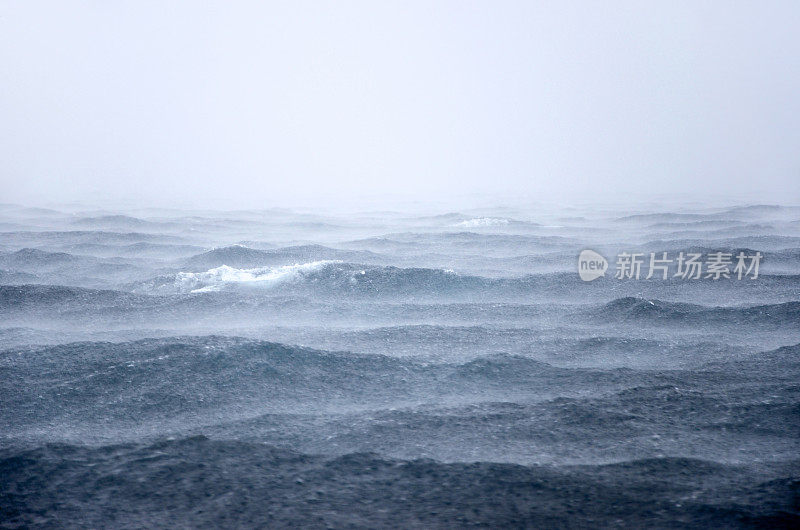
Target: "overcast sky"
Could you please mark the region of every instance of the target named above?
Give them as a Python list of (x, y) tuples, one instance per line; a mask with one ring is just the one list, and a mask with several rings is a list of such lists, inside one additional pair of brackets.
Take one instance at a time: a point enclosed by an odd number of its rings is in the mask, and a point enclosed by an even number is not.
[(800, 1), (528, 2), (339, 2), (0, 1), (0, 202), (18, 201), (129, 199), (155, 204), (267, 206), (397, 193), (422, 200), (454, 193), (490, 193), (543, 198), (575, 194), (626, 197), (644, 193), (730, 194), (798, 203), (800, 193)]

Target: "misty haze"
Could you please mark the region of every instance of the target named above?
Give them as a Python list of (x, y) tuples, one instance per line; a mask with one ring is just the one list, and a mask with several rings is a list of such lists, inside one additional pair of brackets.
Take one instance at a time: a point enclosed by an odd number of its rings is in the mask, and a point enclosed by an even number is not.
[(796, 528), (800, 523), (800, 36), (800, 6), (790, 2), (573, 2), (0, 2), (0, 528), (464, 528)]

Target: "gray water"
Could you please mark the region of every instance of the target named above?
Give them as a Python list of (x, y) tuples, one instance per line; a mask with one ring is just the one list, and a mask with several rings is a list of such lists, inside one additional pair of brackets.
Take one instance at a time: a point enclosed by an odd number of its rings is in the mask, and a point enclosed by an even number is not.
[[(455, 527), (794, 526), (800, 516), (800, 208), (774, 205), (663, 207), (641, 211), (613, 207), (495, 208), (456, 212), (389, 212), (98, 210), (1, 205), (0, 218), (0, 524), (5, 527), (164, 526)], [(667, 277), (645, 278), (650, 254), (727, 254), (762, 255), (758, 277), (680, 279), (672, 262)], [(588, 283), (578, 277), (578, 254), (592, 248), (610, 261), (606, 275)], [(615, 278), (616, 260), (621, 251), (644, 255), (641, 278)]]

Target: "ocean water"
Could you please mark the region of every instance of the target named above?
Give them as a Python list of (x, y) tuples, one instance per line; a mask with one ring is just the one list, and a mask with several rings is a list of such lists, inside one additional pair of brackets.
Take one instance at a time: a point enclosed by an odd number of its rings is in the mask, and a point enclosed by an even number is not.
[[(0, 527), (416, 527), (800, 527), (800, 207), (772, 205), (501, 207), (459, 211), (188, 211), (164, 209), (93, 210), (73, 205), (49, 209), (0, 204)], [(651, 252), (674, 260), (682, 254), (730, 254), (729, 277), (681, 278), (675, 261), (646, 280)], [(589, 248), (609, 261), (607, 274), (587, 283), (578, 276), (578, 255)], [(641, 276), (616, 278), (620, 253), (642, 253)], [(736, 277), (736, 256), (759, 254), (759, 268)]]

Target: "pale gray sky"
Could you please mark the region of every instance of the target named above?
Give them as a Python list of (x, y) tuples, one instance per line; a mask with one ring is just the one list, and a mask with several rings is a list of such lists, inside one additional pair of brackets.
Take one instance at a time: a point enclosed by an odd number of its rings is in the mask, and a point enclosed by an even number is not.
[(729, 193), (798, 203), (800, 192), (800, 2), (675, 1), (661, 2), (430, 2), (318, 2), (0, 1), (0, 202), (130, 198), (147, 202), (248, 207), (388, 193), (440, 198), (452, 193), (492, 193), (546, 197), (572, 194)]

